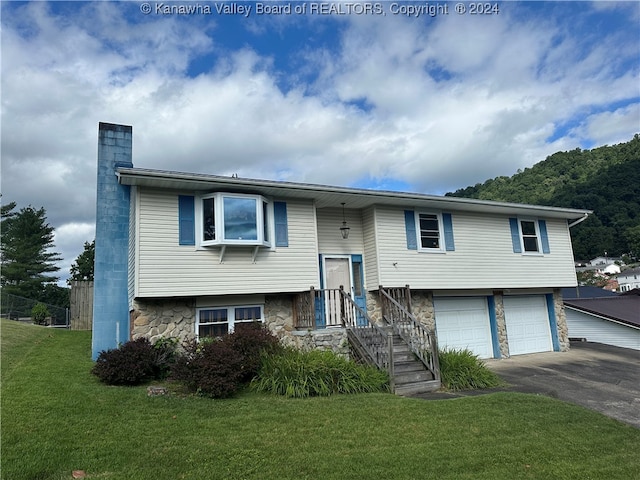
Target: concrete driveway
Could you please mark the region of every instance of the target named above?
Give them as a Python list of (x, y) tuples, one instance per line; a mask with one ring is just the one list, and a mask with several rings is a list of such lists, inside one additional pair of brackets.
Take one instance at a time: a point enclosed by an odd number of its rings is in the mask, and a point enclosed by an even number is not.
[(506, 390), (546, 395), (586, 407), (633, 426), (640, 429), (640, 351), (615, 347), (591, 342), (571, 342), (570, 352), (551, 352), (516, 356), (499, 360), (493, 359), (484, 361), (489, 368), (511, 385)]
[(414, 396), (426, 399), (441, 399), (480, 395), (500, 391), (513, 391), (534, 394), (541, 394), (586, 407), (633, 426), (640, 429), (640, 351), (587, 342), (572, 342), (570, 352), (554, 352), (520, 355), (505, 359), (490, 359), (483, 362), (508, 383), (507, 387), (493, 389), (456, 392), (433, 392)]

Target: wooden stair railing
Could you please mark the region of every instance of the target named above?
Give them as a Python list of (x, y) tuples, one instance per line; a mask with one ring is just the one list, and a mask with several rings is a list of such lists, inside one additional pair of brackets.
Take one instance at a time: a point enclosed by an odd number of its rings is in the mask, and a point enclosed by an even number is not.
[(390, 390), (394, 391), (393, 335), (391, 331), (387, 331), (374, 323), (363, 309), (355, 303), (353, 299), (340, 287), (341, 301), (341, 314), (343, 325), (346, 329), (348, 338), (358, 359), (374, 365), (383, 370), (389, 372)]
[(412, 353), (416, 355), (431, 373), (436, 381), (441, 381), (436, 335), (422, 324), (417, 319), (410, 311), (390, 295), (384, 287), (380, 286), (379, 291), (382, 307), (382, 315), (385, 322), (391, 326), (394, 333), (400, 336), (409, 347)]

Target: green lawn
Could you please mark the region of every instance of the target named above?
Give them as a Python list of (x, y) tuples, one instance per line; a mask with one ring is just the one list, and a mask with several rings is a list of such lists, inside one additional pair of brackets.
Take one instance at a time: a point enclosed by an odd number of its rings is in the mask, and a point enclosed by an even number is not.
[(72, 479), (72, 470), (84, 470), (90, 479), (386, 479), (565, 479), (640, 479), (640, 431), (588, 410), (545, 397), (506, 393), (440, 401), (426, 401), (401, 398), (382, 393), (299, 400), (246, 393), (227, 401), (175, 395), (167, 397), (146, 397), (146, 387), (109, 387), (101, 385), (90, 373), (90, 333), (49, 329), (2, 320), (1, 327), (2, 352), (1, 445), (2, 478), (9, 480)]

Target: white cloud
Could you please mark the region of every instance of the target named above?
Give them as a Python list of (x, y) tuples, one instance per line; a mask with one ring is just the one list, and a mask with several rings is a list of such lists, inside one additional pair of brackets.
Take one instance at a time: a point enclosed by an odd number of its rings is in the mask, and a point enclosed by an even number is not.
[(64, 260), (57, 265), (61, 268), (56, 274), (60, 278), (58, 283), (62, 286), (66, 286), (66, 280), (69, 278), (71, 265), (75, 262), (76, 258), (84, 251), (84, 243), (93, 241), (95, 236), (95, 223), (84, 223), (74, 222), (61, 225), (55, 229), (54, 240), (55, 247), (53, 250), (61, 255)]
[(611, 112), (604, 112), (590, 115), (585, 119), (584, 123), (573, 132), (577, 137), (590, 139), (597, 145), (612, 145), (628, 141), (630, 138), (628, 132), (640, 133), (640, 103), (635, 103)]

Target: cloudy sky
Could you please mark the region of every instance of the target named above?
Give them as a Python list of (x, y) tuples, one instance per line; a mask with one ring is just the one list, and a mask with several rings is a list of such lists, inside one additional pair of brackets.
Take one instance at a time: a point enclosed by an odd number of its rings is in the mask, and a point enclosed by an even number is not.
[[(318, 2), (290, 2), (291, 13), (260, 14), (257, 2), (61, 2), (15, 2), (1, 1), (2, 201), (46, 208), (49, 223), (56, 228), (56, 250), (63, 255), (60, 276), (66, 278), (71, 263), (94, 236), (97, 128), (100, 121), (134, 126), (134, 166), (260, 178), (442, 194), (529, 166), (557, 151), (625, 142), (640, 131), (640, 2), (493, 2), (487, 14), (472, 13), (476, 4), (464, 3), (466, 12), (456, 11), (456, 2), (428, 3), (438, 11), (412, 11), (406, 7), (426, 4), (401, 2), (322, 4)], [(217, 8), (243, 6), (243, 13), (221, 13)], [(184, 15), (174, 10), (189, 5), (196, 12)]]

